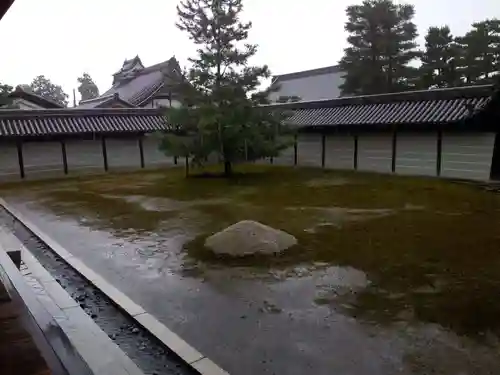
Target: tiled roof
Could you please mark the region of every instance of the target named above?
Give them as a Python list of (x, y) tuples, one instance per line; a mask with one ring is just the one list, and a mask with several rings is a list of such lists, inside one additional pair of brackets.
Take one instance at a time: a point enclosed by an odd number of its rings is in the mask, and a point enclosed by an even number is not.
[[(120, 98), (138, 107), (160, 90), (171, 80), (167, 75), (180, 74), (180, 68), (176, 59), (173, 57), (164, 62), (145, 68), (134, 73), (134, 77), (130, 79), (126, 79), (116, 82), (111, 88), (101, 95), (101, 97), (108, 97), (111, 95), (118, 94)], [(89, 103), (86, 107), (90, 107)]]
[(65, 108), (61, 104), (57, 103), (52, 100), (45, 98), (32, 92), (26, 90), (19, 86), (18, 85), (13, 92), (9, 94), (9, 97), (14, 98), (20, 98), (35, 104), (43, 108), (49, 109), (52, 108)]
[(118, 94), (116, 94), (105, 96), (100, 96), (96, 98), (80, 101), (79, 105), (75, 108), (79, 109), (102, 108), (109, 108), (110, 105), (114, 103), (121, 103), (124, 107), (131, 108), (135, 107), (133, 104), (120, 98)]
[(85, 109), (33, 110), (29, 111), (17, 110), (6, 110), (0, 111), (0, 137), (38, 136), (49, 135), (64, 135), (94, 133), (116, 133), (139, 132), (151, 132), (168, 129), (168, 125), (162, 111), (156, 109), (128, 108), (116, 108), (112, 109)]
[(493, 92), (493, 85), (407, 92), (342, 98), (335, 99), (270, 105), (269, 108), (290, 110), (292, 114), (288, 121), (291, 125), (306, 126), (316, 126), (339, 127), (362, 125), (432, 124), (448, 124), (463, 119), (488, 103)]

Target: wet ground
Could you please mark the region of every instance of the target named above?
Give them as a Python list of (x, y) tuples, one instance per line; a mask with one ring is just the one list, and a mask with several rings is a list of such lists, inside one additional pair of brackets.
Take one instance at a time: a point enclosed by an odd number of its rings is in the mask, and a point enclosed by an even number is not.
[[(230, 182), (200, 179), (183, 180), (182, 171), (123, 175), (6, 187), (3, 196), (34, 223), (187, 341), (232, 374), (385, 374), (479, 374), (495, 374), (500, 368), (500, 302), (500, 253), (500, 237), (495, 230), (500, 223), (500, 194), (443, 181), (332, 173), (310, 170), (276, 172), (273, 168), (265, 178), (261, 175)], [(202, 238), (241, 219), (254, 219), (292, 233), (299, 239), (299, 246), (281, 257), (235, 261), (213, 257), (200, 246)]]

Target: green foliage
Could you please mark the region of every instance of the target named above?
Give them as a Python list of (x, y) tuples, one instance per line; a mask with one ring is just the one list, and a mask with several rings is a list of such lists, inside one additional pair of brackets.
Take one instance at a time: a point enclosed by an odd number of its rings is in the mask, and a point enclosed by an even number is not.
[(0, 107), (8, 106), (10, 105), (12, 101), (9, 95), (12, 92), (13, 88), (12, 86), (5, 84), (4, 84), (0, 82)]
[(408, 64), (420, 55), (416, 48), (417, 27), (412, 21), (415, 13), (413, 5), (406, 4), (400, 5), (395, 3), (391, 0), (366, 0), (360, 5), (354, 5), (348, 6), (346, 11), (348, 19), (344, 29), (349, 33), (348, 39), (349, 47), (344, 50), (344, 55), (339, 64), (341, 69), (345, 73), (344, 82), (341, 86), (342, 95), (352, 95), (373, 94), (408, 90), (415, 87), (416, 69)]
[(43, 75), (40, 75), (35, 78), (29, 86), (31, 91), (36, 94), (46, 99), (51, 100), (66, 107), (68, 103), (68, 96), (63, 90), (61, 86), (54, 84), (47, 78)]
[(82, 77), (80, 77), (76, 80), (81, 84), (78, 88), (78, 90), (81, 96), (81, 100), (87, 100), (95, 98), (99, 96), (99, 90), (97, 86), (88, 73), (83, 73)]
[(472, 24), (472, 29), (462, 37), (457, 38), (457, 42), (460, 47), (460, 52), (458, 68), (466, 84), (485, 84), (494, 82), (493, 76), (500, 70), (500, 20), (496, 19), (492, 19)]
[(420, 68), (420, 87), (425, 89), (432, 88), (452, 87), (461, 85), (460, 74), (456, 66), (456, 62), (459, 56), (460, 50), (458, 45), (454, 42), (454, 38), (448, 26), (441, 27), (430, 27), (425, 38), (425, 49), (421, 55), (421, 60), (422, 64)]
[(257, 46), (246, 42), (252, 24), (241, 22), (240, 17), (243, 7), (242, 0), (184, 0), (177, 8), (179, 19), (177, 27), (188, 34), (190, 39), (199, 47), (195, 58), (190, 59), (191, 67), (177, 83), (176, 91), (184, 100), (184, 107), (168, 109), (167, 115), (171, 123), (176, 125), (174, 133), (165, 136), (161, 143), (161, 148), (166, 154), (183, 155), (190, 157), (193, 163), (201, 164), (214, 155), (224, 162), (226, 175), (230, 175), (233, 163), (245, 160), (252, 160), (269, 156), (275, 156), (289, 144), (281, 139), (283, 114), (272, 112), (259, 106), (268, 103), (269, 90), (259, 91), (260, 80), (271, 77), (267, 66), (252, 66), (247, 62), (257, 52)]

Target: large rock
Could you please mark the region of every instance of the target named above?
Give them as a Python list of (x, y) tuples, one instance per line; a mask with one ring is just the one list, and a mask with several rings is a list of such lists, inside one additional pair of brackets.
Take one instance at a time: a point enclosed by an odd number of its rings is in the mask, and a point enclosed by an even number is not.
[(205, 246), (217, 254), (222, 254), (234, 256), (243, 256), (255, 254), (273, 254), (281, 252), (298, 243), (297, 239), (293, 236), (285, 232), (254, 221), (245, 220), (237, 223), (207, 238), (205, 242)]

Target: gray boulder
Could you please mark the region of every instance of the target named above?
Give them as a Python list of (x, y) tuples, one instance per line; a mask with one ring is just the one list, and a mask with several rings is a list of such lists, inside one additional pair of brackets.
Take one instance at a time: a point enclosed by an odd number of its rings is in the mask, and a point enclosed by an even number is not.
[(228, 255), (237, 257), (255, 254), (274, 254), (279, 253), (297, 244), (297, 239), (293, 236), (283, 231), (275, 229), (255, 221), (245, 220), (232, 225), (225, 229), (207, 238), (205, 242), (205, 247), (211, 249), (214, 253)]

